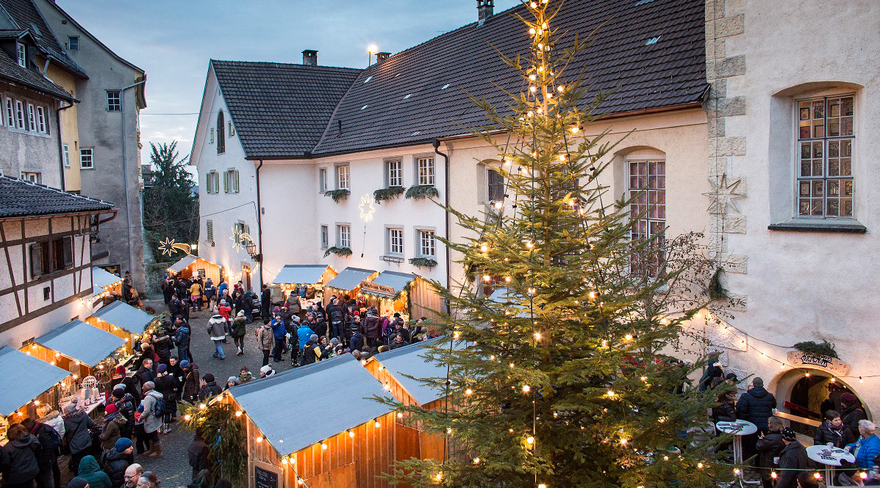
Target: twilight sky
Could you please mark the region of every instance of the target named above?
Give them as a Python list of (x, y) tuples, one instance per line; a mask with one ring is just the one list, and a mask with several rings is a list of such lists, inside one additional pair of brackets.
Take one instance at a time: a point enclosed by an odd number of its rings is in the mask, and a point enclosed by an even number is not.
[[(59, 5), (114, 52), (146, 71), (148, 79), (146, 87), (147, 108), (141, 112), (142, 141), (145, 147), (142, 153), (143, 164), (149, 162), (149, 142), (155, 143), (177, 141), (181, 156), (190, 152), (209, 59), (288, 62), (301, 63), (303, 49), (317, 49), (320, 65), (364, 68), (367, 63), (367, 45), (376, 44), (380, 51), (398, 52), (478, 19), (475, 0), (468, 0), (119, 0), (56, 0)], [(496, 0), (495, 13), (500, 12), (518, 4), (518, 0)]]

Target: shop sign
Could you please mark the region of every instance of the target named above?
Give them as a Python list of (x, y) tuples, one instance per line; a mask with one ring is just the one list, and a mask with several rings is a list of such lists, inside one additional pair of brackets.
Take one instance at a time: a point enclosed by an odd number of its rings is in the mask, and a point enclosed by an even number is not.
[(828, 371), (838, 376), (846, 376), (850, 370), (850, 365), (830, 356), (820, 354), (810, 353), (799, 351), (790, 351), (787, 356), (788, 363), (794, 366), (799, 366), (804, 365), (817, 367)]
[(389, 286), (366, 281), (362, 281), (360, 285), (362, 292), (367, 293), (374, 293), (378, 294), (387, 295), (391, 297), (395, 297), (396, 293), (393, 287)]

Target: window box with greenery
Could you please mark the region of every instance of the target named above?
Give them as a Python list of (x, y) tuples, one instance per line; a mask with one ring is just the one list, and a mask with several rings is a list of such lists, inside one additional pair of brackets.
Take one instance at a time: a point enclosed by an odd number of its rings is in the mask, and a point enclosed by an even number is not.
[(350, 194), (350, 190), (346, 189), (336, 189), (334, 190), (327, 190), (324, 195), (333, 199), (333, 201), (337, 203), (343, 199), (347, 198)]
[(431, 268), (436, 267), (438, 263), (435, 259), (428, 257), (416, 257), (409, 260), (410, 264), (422, 268)]
[(390, 200), (397, 197), (402, 194), (403, 194), (405, 190), (402, 186), (393, 186), (384, 188), (374, 191), (374, 202), (381, 204), (381, 201), (386, 200)]
[(347, 247), (340, 247), (334, 246), (329, 248), (325, 251), (324, 256), (325, 257), (329, 256), (330, 254), (334, 254), (341, 257), (348, 257), (352, 255), (352, 250)]
[(415, 185), (411, 187), (406, 191), (405, 198), (410, 199), (416, 199), (435, 198), (439, 196), (439, 193), (435, 186), (431, 185)]

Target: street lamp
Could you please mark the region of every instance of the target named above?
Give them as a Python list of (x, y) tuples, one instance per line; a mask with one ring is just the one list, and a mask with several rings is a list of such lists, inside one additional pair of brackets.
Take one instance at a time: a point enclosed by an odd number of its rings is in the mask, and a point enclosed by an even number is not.
[(378, 46), (375, 44), (370, 44), (367, 49), (368, 51), (368, 66), (370, 66), (371, 62), (371, 55), (378, 52)]
[(257, 246), (252, 240), (248, 240), (245, 246), (248, 253), (253, 261), (260, 262), (261, 258), (260, 254), (257, 253)]

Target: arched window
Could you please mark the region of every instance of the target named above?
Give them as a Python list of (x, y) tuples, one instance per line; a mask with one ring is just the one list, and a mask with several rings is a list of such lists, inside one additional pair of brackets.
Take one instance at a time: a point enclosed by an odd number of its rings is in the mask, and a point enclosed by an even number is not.
[(666, 199), (666, 167), (665, 154), (657, 150), (644, 148), (627, 153), (624, 157), (627, 180), (627, 197), (630, 201), (630, 217), (632, 222), (631, 237), (633, 241), (647, 241), (647, 245), (638, 244), (638, 252), (633, 252), (631, 266), (633, 272), (657, 278), (662, 272), (662, 266), (665, 259)]
[(217, 140), (218, 138), (217, 150), (218, 154), (225, 153), (225, 126), (224, 115), (223, 111), (219, 111), (217, 119)]

